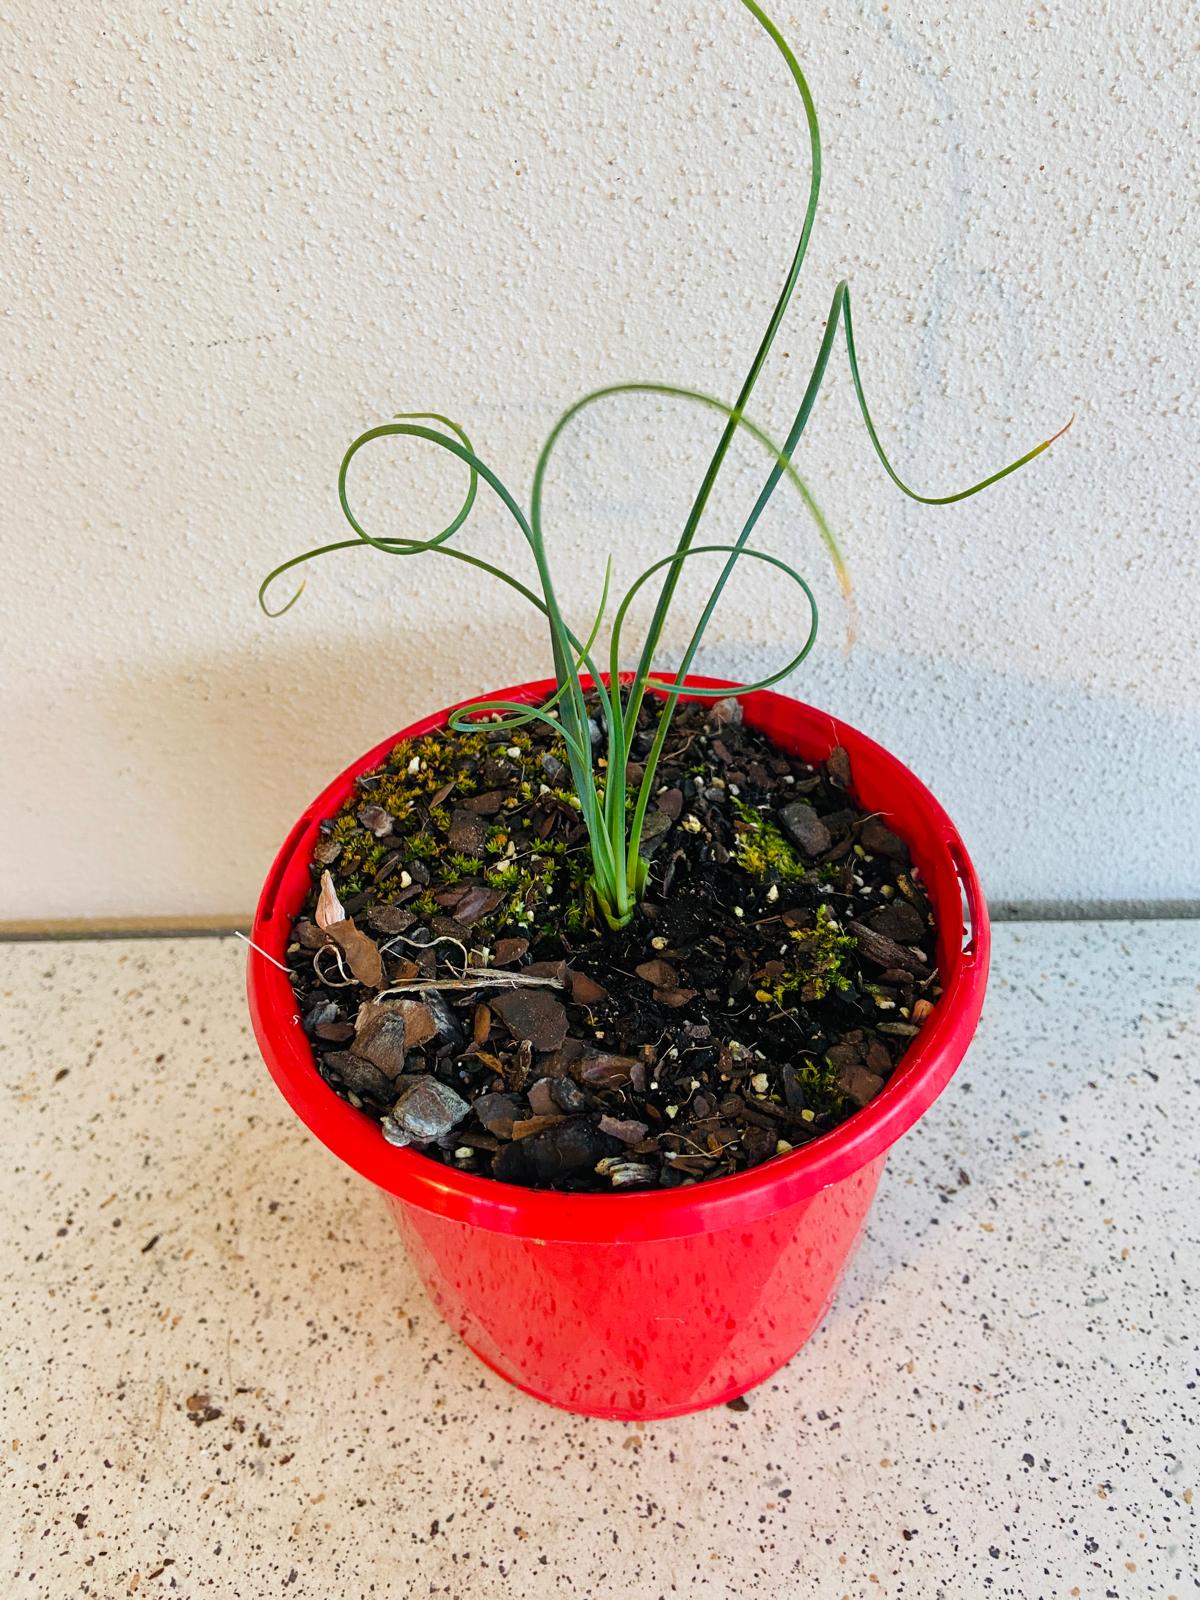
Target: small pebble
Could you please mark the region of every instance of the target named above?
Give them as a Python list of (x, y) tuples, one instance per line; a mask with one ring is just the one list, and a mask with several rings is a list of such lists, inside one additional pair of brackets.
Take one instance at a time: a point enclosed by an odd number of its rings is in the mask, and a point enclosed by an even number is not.
[(354, 1054), (369, 1062), (388, 1078), (395, 1079), (404, 1071), (407, 1046), (407, 1022), (400, 1008), (385, 1005), (364, 1006), (354, 1041)]
[(554, 1095), (554, 1079), (547, 1077), (543, 1077), (532, 1084), (527, 1091), (527, 1096), (531, 1109), (536, 1116), (548, 1116), (557, 1115), (561, 1109)]
[(799, 800), (782, 807), (777, 814), (780, 823), (790, 840), (810, 857), (820, 855), (829, 849), (832, 843), (832, 837), (826, 825), (813, 808), (804, 801)]
[(480, 1124), (490, 1133), (500, 1138), (510, 1139), (515, 1121), (520, 1113), (516, 1101), (503, 1093), (490, 1093), (479, 1097), (473, 1104)]
[(518, 1141), (503, 1145), (493, 1159), (493, 1174), (505, 1182), (550, 1184), (571, 1173), (594, 1169), (597, 1162), (612, 1152), (613, 1143), (584, 1117), (568, 1118)]
[(430, 1075), (423, 1074), (401, 1081), (401, 1091), (389, 1118), (412, 1140), (430, 1142), (448, 1133), (469, 1114), (470, 1107), (453, 1089)]
[(648, 1125), (635, 1119), (620, 1119), (604, 1114), (599, 1120), (598, 1126), (601, 1132), (617, 1139), (624, 1144), (631, 1145), (637, 1144), (647, 1136)]
[(569, 1078), (558, 1078), (551, 1080), (552, 1086), (551, 1093), (558, 1109), (569, 1114), (575, 1114), (585, 1110), (588, 1104), (588, 1097), (581, 1087)]
[(357, 817), (362, 826), (370, 830), (376, 838), (382, 838), (391, 833), (393, 828), (393, 819), (387, 811), (377, 805), (368, 805), (358, 810)]

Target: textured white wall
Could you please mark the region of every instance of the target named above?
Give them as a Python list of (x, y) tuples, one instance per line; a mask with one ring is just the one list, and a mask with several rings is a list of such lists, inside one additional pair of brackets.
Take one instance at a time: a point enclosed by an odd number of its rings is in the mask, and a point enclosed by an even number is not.
[[(487, 5), (467, 0), (125, 4), (11, 0), (0, 17), (4, 492), (2, 917), (233, 912), (248, 907), (282, 832), (329, 774), (418, 712), (547, 669), (541, 629), (517, 598), (449, 562), (401, 563), (357, 551), (312, 568), (304, 601), (276, 623), (256, 612), (255, 585), (274, 561), (341, 534), (334, 479), (344, 445), (393, 410), (427, 407), (460, 417), (485, 457), (524, 496), (539, 440), (561, 408), (590, 385), (636, 376), (693, 384), (733, 396), (775, 297), (802, 213), (808, 169), (800, 108), (780, 61), (735, 0)], [(814, 576), (827, 609), (822, 644), (789, 687), (864, 727), (913, 765), (946, 801), (998, 900), (1178, 899), (1200, 895), (1196, 328), (1196, 142), (1184, 131), (1200, 85), (1194, 21), (1185, 5), (844, 0), (777, 13), (810, 72), (824, 123), (828, 179), (804, 283), (758, 395), (757, 416), (782, 435), (801, 391), (834, 282), (850, 275), (867, 386), (900, 470), (933, 491), (961, 485), (1078, 414), (1075, 431), (1025, 473), (963, 506), (931, 510), (905, 503), (876, 469), (838, 352), (799, 460), (849, 552), (861, 609), (860, 641), (845, 658), (834, 588), (813, 535), (781, 490), (763, 538)], [(568, 440), (546, 507), (565, 597), (588, 616), (609, 546), (626, 578), (668, 541), (716, 433), (710, 418), (646, 402), (598, 407)], [(379, 531), (429, 531), (457, 500), (459, 472), (430, 447), (385, 448), (357, 477), (364, 514)], [(768, 669), (792, 643), (798, 616), (765, 567), (748, 567), (719, 617), (702, 667), (744, 678)], [(746, 447), (717, 497), (707, 531), (727, 532), (764, 469)], [(516, 562), (523, 557), (496, 507), (481, 502), (471, 546)]]

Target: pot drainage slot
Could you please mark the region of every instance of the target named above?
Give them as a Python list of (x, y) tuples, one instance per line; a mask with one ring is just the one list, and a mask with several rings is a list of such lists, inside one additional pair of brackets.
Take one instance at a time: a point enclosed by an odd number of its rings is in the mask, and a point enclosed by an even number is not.
[(975, 929), (971, 895), (968, 888), (969, 878), (963, 863), (963, 853), (961, 845), (957, 839), (947, 840), (947, 846), (954, 868), (959, 890), (961, 906), (962, 930), (961, 950), (965, 954), (973, 954), (975, 947)]

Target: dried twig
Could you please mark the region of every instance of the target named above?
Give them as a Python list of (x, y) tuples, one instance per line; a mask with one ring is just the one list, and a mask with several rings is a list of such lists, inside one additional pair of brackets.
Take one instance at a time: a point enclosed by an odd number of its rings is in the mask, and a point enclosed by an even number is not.
[(558, 978), (514, 972), (503, 972), (487, 968), (467, 968), (463, 975), (450, 978), (419, 978), (395, 984), (377, 996), (380, 1000), (392, 994), (429, 990), (470, 990), (484, 987), (507, 988), (542, 986), (561, 989), (566, 987)]
[(291, 969), (285, 964), (276, 959), (247, 936), (234, 929), (234, 936), (240, 939), (252, 948), (258, 954), (284, 972), (291, 975)]
[[(348, 973), (340, 951), (336, 945), (331, 942), (318, 948), (313, 955), (313, 968), (321, 982), (327, 987), (352, 987), (359, 981)], [(331, 951), (335, 959), (341, 976), (340, 981), (326, 975), (320, 964), (320, 958)]]
[(419, 950), (430, 949), (439, 944), (452, 943), (462, 954), (464, 973), (470, 970), (467, 950), (461, 941), (448, 935), (444, 935), (420, 941), (397, 934), (380, 947), (380, 954), (388, 953), (396, 944), (401, 943)]

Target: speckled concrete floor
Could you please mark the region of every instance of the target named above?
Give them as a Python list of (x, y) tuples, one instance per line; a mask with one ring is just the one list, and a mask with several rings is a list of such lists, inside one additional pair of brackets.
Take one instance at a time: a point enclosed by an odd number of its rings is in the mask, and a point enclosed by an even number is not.
[(305, 1134), (264, 1074), (244, 1018), (242, 947), (230, 939), (4, 947), (1, 1297), (4, 1369), (0, 1591), (11, 1596), (194, 1597), (590, 1596), (940, 1597), (1189, 1597), (1195, 1593), (1198, 1456), (1200, 923), (1007, 925), (998, 930), (993, 988), (980, 1038), (949, 1091), (893, 1154), (863, 1247), (823, 1328), (785, 1371), (751, 1396), (749, 1412), (718, 1411), (643, 1427), (583, 1420), (542, 1407), (485, 1371), (439, 1323), (396, 1245), (381, 1200)]

